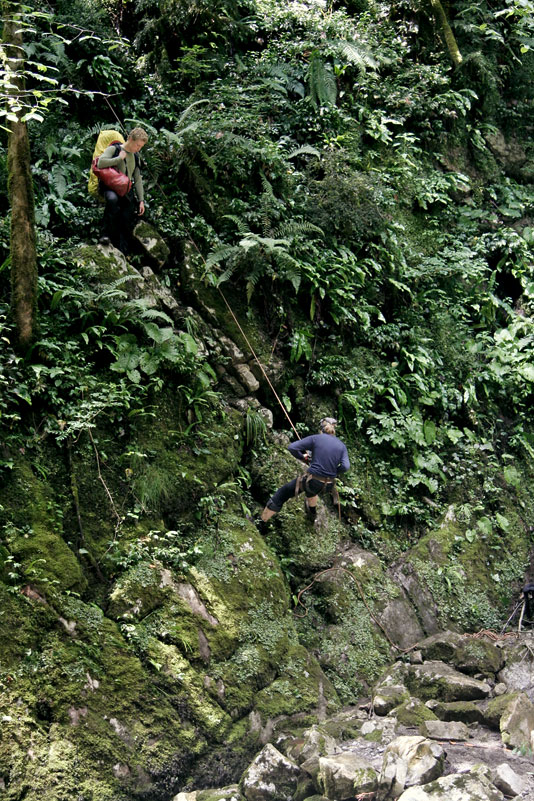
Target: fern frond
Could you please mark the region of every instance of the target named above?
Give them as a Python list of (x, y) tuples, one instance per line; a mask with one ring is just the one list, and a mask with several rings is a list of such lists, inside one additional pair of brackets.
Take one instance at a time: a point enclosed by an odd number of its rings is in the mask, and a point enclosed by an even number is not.
[(312, 52), (308, 69), (308, 75), (309, 89), (312, 100), (316, 105), (322, 106), (335, 105), (337, 98), (337, 84), (336, 79), (329, 64), (325, 63), (318, 51), (316, 50)]
[(238, 232), (241, 236), (247, 236), (250, 232), (248, 226), (239, 218), (235, 215), (227, 214), (222, 217), (232, 220), (237, 226)]
[(205, 104), (211, 102), (207, 99), (201, 99), (190, 104), (182, 113), (179, 118), (177, 122), (177, 129), (191, 112), (197, 106)]
[(226, 282), (233, 274), (238, 264), (235, 263), (228, 266), (226, 270), (221, 274), (217, 280), (216, 285), (217, 287), (221, 284)]
[(290, 159), (294, 158), (300, 155), (312, 155), (318, 157), (321, 155), (320, 151), (313, 147), (308, 145), (304, 145), (288, 154), (287, 158)]
[(158, 133), (158, 129), (151, 125), (148, 121), (130, 118), (126, 118), (124, 122), (130, 123), (134, 126), (140, 126), (150, 134), (155, 137), (156, 137)]
[(227, 245), (221, 247), (216, 250), (211, 252), (207, 257), (205, 266), (208, 269), (214, 266), (236, 254), (238, 252), (238, 248), (233, 245)]
[(340, 53), (347, 62), (357, 67), (362, 71), (369, 69), (376, 70), (378, 67), (378, 63), (372, 56), (369, 51), (356, 43), (344, 40), (340, 40), (336, 43), (339, 49)]
[(151, 308), (143, 310), (141, 314), (141, 318), (147, 320), (152, 320), (156, 319), (161, 320), (167, 323), (172, 326), (174, 321), (167, 314), (162, 311), (155, 309)]
[(285, 223), (278, 228), (275, 233), (278, 236), (289, 238), (293, 238), (301, 234), (317, 233), (321, 236), (324, 236), (324, 231), (319, 227), (307, 221), (298, 221), (292, 220)]

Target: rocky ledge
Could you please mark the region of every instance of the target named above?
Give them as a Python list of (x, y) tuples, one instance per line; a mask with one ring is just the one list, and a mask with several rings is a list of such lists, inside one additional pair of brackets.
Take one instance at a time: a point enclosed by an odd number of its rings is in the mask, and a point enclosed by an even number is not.
[(492, 634), (468, 635), (446, 632), (426, 639), (398, 659), (379, 680), (370, 699), (300, 732), (280, 732), (273, 743), (266, 744), (242, 775), (239, 783), (225, 788), (184, 791), (174, 796), (173, 801), (362, 801), (475, 801), (502, 801), (506, 798), (530, 800), (534, 797), (534, 776), (532, 758), (534, 747), (534, 636), (530, 633), (496, 638)]

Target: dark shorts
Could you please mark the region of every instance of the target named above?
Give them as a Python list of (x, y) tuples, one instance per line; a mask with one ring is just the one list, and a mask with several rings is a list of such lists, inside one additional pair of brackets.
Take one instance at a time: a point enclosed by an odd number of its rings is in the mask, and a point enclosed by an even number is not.
[[(298, 494), (304, 491), (307, 497), (313, 497), (321, 493), (326, 490), (331, 490), (334, 480), (327, 482), (320, 481), (309, 476), (305, 476), (301, 479), (294, 479), (281, 487), (274, 493), (267, 503), (267, 507), (273, 511), (279, 512), (286, 501)], [(297, 490), (297, 481), (299, 481), (299, 486)]]

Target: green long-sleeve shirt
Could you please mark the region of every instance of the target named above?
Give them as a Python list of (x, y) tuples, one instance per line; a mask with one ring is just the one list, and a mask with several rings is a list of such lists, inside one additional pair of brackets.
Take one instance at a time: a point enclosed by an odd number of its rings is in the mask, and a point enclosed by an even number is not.
[(142, 179), (140, 170), (136, 165), (135, 154), (127, 152), (126, 158), (121, 160), (120, 156), (113, 157), (116, 149), (115, 145), (110, 145), (101, 155), (98, 160), (98, 168), (114, 167), (118, 169), (123, 173), (127, 174), (132, 179), (139, 202), (144, 201), (144, 192)]

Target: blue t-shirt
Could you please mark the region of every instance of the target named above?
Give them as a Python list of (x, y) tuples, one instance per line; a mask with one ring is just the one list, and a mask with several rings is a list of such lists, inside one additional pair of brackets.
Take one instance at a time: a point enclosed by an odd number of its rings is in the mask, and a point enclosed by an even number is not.
[(311, 451), (311, 458), (308, 469), (310, 473), (325, 477), (334, 477), (349, 470), (350, 464), (346, 446), (336, 437), (330, 434), (320, 433), (292, 443), (287, 447), (292, 455), (301, 461), (305, 461), (305, 451)]

